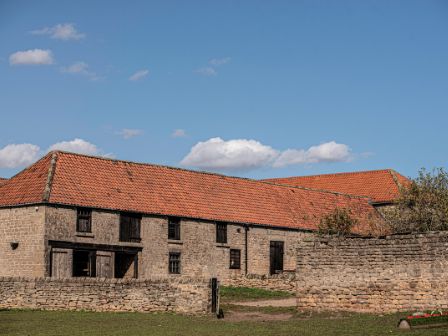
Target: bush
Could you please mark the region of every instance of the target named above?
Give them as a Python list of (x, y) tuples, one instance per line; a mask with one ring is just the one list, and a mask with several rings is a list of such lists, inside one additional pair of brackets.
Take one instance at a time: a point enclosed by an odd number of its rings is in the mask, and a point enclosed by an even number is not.
[(359, 220), (353, 216), (351, 208), (345, 208), (340, 209), (336, 207), (330, 214), (325, 215), (321, 214), (322, 218), (320, 220), (317, 231), (318, 235), (323, 235), (327, 234), (336, 235), (345, 235), (349, 234), (354, 227), (360, 224)]

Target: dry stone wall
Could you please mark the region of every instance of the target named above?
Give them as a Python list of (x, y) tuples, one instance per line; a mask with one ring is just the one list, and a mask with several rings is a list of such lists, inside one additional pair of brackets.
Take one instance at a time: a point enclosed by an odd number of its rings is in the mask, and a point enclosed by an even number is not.
[(112, 279), (69, 278), (65, 279), (43, 278), (26, 278), (0, 277), (0, 308), (44, 308), (48, 310), (76, 310), (126, 312), (169, 312), (173, 311), (178, 313), (199, 315), (211, 313), (211, 299), (212, 291), (210, 279), (185, 277), (171, 278), (154, 278), (142, 280)]
[(296, 293), (296, 278), (295, 274), (281, 274), (269, 275), (249, 274), (246, 276), (234, 276), (230, 278), (222, 280), (222, 285), (226, 286), (241, 287), (257, 288), (274, 291), (283, 291), (291, 293)]
[(390, 235), (377, 238), (315, 238), (302, 241), (297, 251), (297, 311), (310, 310), (342, 310), (362, 312), (381, 312), (423, 310), (439, 308), (443, 310), (448, 309), (448, 232), (430, 232), (419, 234)]

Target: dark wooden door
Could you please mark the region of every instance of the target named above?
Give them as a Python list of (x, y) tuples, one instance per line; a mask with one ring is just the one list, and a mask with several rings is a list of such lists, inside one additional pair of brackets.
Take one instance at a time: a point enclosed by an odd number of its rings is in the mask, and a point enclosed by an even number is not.
[(283, 270), (283, 266), (284, 246), (284, 242), (276, 241), (271, 241), (270, 244), (270, 273), (271, 275), (276, 273), (275, 271), (279, 270)]
[(96, 253), (96, 277), (105, 278), (112, 278), (112, 252), (108, 252), (98, 251)]
[(215, 312), (216, 314), (218, 305), (219, 299), (219, 287), (218, 283), (217, 278), (212, 278), (212, 305), (211, 309), (214, 314)]
[(67, 278), (72, 276), (72, 249), (64, 249), (54, 248), (51, 252), (51, 276), (55, 278)]

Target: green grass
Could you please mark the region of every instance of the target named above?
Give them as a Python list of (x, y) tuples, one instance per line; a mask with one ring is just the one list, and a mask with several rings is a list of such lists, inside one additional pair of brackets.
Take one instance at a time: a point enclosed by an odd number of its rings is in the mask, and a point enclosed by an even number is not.
[[(12, 311), (0, 311), (0, 335), (31, 335), (35, 336), (44, 335), (48, 336), (59, 335), (110, 335), (114, 336), (159, 335), (297, 335), (305, 336), (366, 335), (448, 335), (448, 327), (432, 329), (406, 331), (397, 328), (399, 320), (409, 315), (409, 313), (398, 313), (381, 317), (377, 315), (335, 312), (327, 313), (309, 313), (295, 314), (291, 320), (259, 323), (246, 321), (235, 323), (225, 321), (232, 314), (227, 314), (223, 320), (218, 320), (214, 317), (195, 317), (170, 314), (112, 313), (94, 313), (10, 310)], [(275, 314), (275, 309), (271, 307), (271, 312)], [(256, 314), (255, 310), (250, 309)]]
[(225, 286), (220, 286), (220, 302), (237, 301), (243, 301), (265, 299), (272, 299), (286, 297), (294, 296), (296, 294), (282, 291), (272, 291), (256, 288), (239, 287)]

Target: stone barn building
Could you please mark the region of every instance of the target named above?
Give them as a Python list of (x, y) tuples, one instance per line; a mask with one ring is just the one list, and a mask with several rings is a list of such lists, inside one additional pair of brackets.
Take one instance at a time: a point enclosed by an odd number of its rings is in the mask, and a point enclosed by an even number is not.
[(53, 151), (0, 185), (0, 276), (43, 277), (92, 277), (148, 279), (155, 276), (166, 277), (183, 275), (193, 277), (217, 278), (223, 280), (246, 274), (272, 274), (287, 270), (294, 270), (296, 266), (295, 247), (304, 236), (316, 229), (322, 214), (328, 213), (336, 207), (351, 207), (361, 221), (367, 216), (379, 216), (367, 197), (350, 195), (332, 191), (317, 191), (306, 188), (170, 167), (83, 155), (59, 151)]

